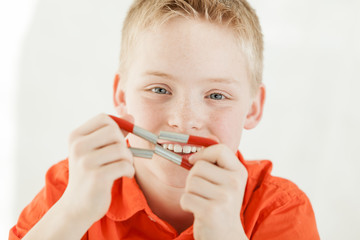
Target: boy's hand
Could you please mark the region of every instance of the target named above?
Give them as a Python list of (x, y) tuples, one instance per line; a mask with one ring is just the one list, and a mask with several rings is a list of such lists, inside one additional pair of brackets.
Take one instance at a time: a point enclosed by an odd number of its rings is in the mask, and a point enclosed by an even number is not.
[[(72, 132), (69, 139), (69, 146), (70, 150), (69, 159), (69, 181), (65, 192), (61, 200), (65, 208), (74, 219), (72, 220), (84, 221), (91, 224), (105, 215), (111, 203), (111, 191), (114, 180), (124, 176), (133, 177), (135, 171), (133, 165), (133, 158), (125, 140), (124, 135), (115, 122), (107, 114), (99, 114)], [(133, 118), (129, 115), (124, 117), (132, 122)]]
[(180, 203), (183, 209), (194, 214), (194, 239), (247, 239), (242, 226), (240, 218), (240, 212), (243, 200), (247, 179), (247, 171), (232, 151), (226, 146), (222, 144), (218, 144), (206, 148), (193, 156), (189, 161), (194, 165), (190, 171), (186, 183), (185, 192), (182, 197)]

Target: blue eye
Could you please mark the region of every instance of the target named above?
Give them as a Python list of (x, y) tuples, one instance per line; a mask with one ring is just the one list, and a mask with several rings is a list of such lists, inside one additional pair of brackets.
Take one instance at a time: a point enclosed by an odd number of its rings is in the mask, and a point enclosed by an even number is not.
[(170, 92), (163, 88), (159, 87), (156, 87), (151, 89), (152, 91), (153, 92), (159, 94), (170, 94)]
[(225, 96), (223, 94), (217, 93), (213, 93), (211, 94), (210, 95), (210, 99), (217, 100), (221, 100), (225, 99)]

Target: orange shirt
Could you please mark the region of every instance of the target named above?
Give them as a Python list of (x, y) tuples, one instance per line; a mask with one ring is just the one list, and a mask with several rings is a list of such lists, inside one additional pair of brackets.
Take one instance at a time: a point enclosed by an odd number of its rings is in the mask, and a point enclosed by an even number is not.
[[(296, 185), (287, 180), (269, 175), (273, 166), (270, 161), (244, 161), (239, 151), (236, 155), (248, 170), (248, 180), (240, 216), (245, 232), (249, 239), (261, 239), (294, 240), (301, 239), (308, 240), (319, 239), (314, 214), (308, 198)], [(124, 178), (116, 180), (112, 189), (112, 201), (109, 209), (105, 216), (95, 223), (91, 227), (82, 239), (94, 239), (98, 240), (107, 239), (174, 239), (182, 240), (193, 239), (193, 231), (192, 226), (179, 235), (172, 226), (155, 215), (150, 209), (142, 192), (134, 179)], [(46, 174), (46, 185), (27, 207), (23, 210), (16, 225), (10, 230), (9, 239), (21, 239), (39, 220), (46, 212), (62, 195), (67, 185), (68, 177), (68, 161), (65, 160), (51, 167)]]

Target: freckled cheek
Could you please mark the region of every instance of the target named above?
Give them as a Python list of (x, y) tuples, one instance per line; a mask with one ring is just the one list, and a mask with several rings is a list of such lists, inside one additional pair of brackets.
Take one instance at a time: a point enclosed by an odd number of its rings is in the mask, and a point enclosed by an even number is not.
[(151, 103), (147, 99), (143, 99), (139, 98), (140, 99), (134, 99), (128, 106), (128, 111), (135, 119), (135, 124), (146, 129), (150, 131), (152, 131), (156, 130), (157, 126), (161, 121), (163, 114), (164, 109), (162, 109), (156, 104)]
[(213, 118), (211, 119), (215, 119), (211, 122), (212, 135), (213, 133), (220, 141), (222, 143), (226, 145), (235, 152), (237, 150), (240, 143), (241, 136), (242, 132), (242, 124), (240, 118), (237, 118), (236, 115), (230, 114), (219, 114), (221, 115)]

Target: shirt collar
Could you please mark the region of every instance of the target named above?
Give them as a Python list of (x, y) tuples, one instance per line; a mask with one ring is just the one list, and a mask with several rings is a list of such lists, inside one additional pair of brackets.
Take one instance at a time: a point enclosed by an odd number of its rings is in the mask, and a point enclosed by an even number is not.
[(128, 219), (134, 215), (138, 212), (145, 209), (147, 207), (147, 203), (145, 197), (139, 187), (135, 179), (136, 178), (132, 178), (123, 177), (115, 181), (112, 190), (112, 199), (110, 207), (106, 215), (111, 219), (115, 221), (123, 221)]

